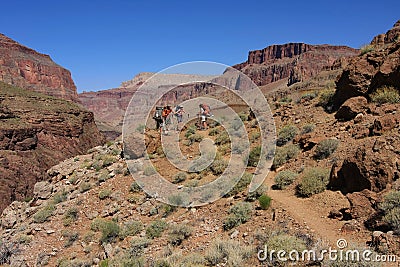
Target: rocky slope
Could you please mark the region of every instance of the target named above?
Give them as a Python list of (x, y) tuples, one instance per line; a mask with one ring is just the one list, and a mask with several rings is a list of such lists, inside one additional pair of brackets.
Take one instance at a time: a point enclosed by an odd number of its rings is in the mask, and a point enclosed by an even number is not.
[(346, 46), (318, 45), (313, 45), (302, 43), (289, 43), (287, 44), (269, 46), (261, 50), (250, 51), (248, 55), (247, 61), (236, 65), (234, 67), (249, 76), (257, 85), (261, 86), (284, 79), (287, 80), (287, 85), (289, 86), (295, 83), (306, 80), (314, 76), (328, 66), (332, 65), (334, 61), (340, 58), (353, 56), (357, 54), (357, 50)]
[(42, 93), (56, 97), (78, 102), (78, 96), (76, 91), (76, 87), (72, 79), (69, 71), (53, 62), (49, 56), (44, 54), (39, 53), (34, 50), (22, 45), (2, 34), (0, 34), (0, 81), (26, 89)]
[(350, 59), (342, 74), (336, 82), (337, 90), (334, 102), (335, 106), (339, 107), (343, 102), (352, 97), (359, 96), (363, 96), (369, 98), (371, 94), (381, 87), (386, 86), (393, 86), (399, 90), (400, 78), (400, 20), (385, 34), (381, 34), (375, 37), (368, 46), (364, 47), (358, 56)]
[(32, 196), (33, 185), (37, 182), (48, 178), (45, 172), (48, 168), (69, 157), (86, 152), (89, 148), (103, 143), (103, 137), (99, 132), (94, 122), (93, 113), (83, 109), (72, 102), (48, 96), (16, 87), (0, 82), (0, 210), (4, 209), (8, 204), (15, 200), (22, 200)]

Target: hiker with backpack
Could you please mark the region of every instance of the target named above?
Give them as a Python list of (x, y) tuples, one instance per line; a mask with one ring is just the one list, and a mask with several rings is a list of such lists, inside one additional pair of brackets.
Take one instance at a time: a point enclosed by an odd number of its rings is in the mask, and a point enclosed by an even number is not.
[(177, 119), (177, 125), (176, 130), (179, 131), (179, 125), (183, 120), (183, 114), (186, 113), (183, 107), (183, 106), (178, 105), (177, 107), (176, 105), (175, 111), (175, 115)]
[(165, 132), (169, 130), (167, 126), (171, 124), (171, 118), (170, 114), (172, 113), (172, 114), (174, 113), (170, 105), (166, 105), (168, 106), (164, 106), (164, 108), (162, 112), (162, 117), (163, 125), (162, 129), (163, 128)]
[(201, 104), (199, 105), (200, 111), (199, 115), (201, 120), (200, 125), (201, 130), (207, 130), (208, 128), (207, 121), (207, 117), (213, 116), (211, 114), (210, 107), (208, 105), (204, 104)]
[(156, 107), (156, 108), (153, 118), (155, 120), (156, 124), (156, 130), (161, 129), (163, 121), (162, 115), (163, 109), (163, 107)]

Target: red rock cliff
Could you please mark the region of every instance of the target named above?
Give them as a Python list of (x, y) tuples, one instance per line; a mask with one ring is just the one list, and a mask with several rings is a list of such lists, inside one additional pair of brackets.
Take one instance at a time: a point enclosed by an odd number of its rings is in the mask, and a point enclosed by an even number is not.
[(39, 53), (34, 50), (22, 45), (2, 34), (0, 34), (0, 81), (26, 89), (77, 102), (79, 101), (76, 90), (76, 87), (71, 77), (71, 73), (67, 70), (53, 62), (49, 56), (44, 54)]
[(247, 75), (258, 85), (262, 86), (282, 79), (288, 79), (288, 85), (305, 80), (315, 75), (326, 67), (332, 65), (337, 59), (356, 55), (357, 50), (346, 46), (320, 45), (311, 45), (303, 43), (289, 43), (287, 44), (269, 46), (261, 50), (250, 51), (246, 62), (232, 66)]

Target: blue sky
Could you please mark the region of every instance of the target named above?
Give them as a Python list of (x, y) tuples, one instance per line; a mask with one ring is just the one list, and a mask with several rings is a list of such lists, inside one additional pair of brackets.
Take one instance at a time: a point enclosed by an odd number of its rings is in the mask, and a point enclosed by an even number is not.
[(231, 65), (245, 61), (249, 50), (261, 49), (269, 45), (291, 42), (304, 42), (312, 44), (335, 44), (346, 45), (357, 48), (369, 42), (377, 34), (386, 32), (400, 17), (400, 0), (378, 1), (320, 1), (264, 1), (258, 0), (232, 1), (130, 1), (126, 0), (102, 1), (57, 1), (36, 1), (3, 1), (0, 19), (0, 32), (25, 45), (45, 54), (49, 54), (55, 62), (70, 70), (79, 92), (113, 88), (140, 72), (156, 72), (175, 64), (196, 60), (216, 61), (227, 65)]

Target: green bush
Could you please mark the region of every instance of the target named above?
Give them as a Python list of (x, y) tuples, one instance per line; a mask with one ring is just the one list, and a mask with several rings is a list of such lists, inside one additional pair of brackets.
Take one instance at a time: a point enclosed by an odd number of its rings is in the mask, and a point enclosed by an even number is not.
[[(267, 246), (269, 251), (273, 250), (278, 251), (282, 250), (288, 252), (294, 250), (300, 252), (301, 252), (307, 249), (306, 242), (301, 239), (295, 236), (289, 235), (290, 234), (280, 232), (268, 238), (266, 245)], [(273, 254), (274, 258), (272, 258), (272, 262), (270, 262), (278, 267), (281, 262), (277, 261), (276, 254)]]
[(224, 263), (224, 266), (231, 266), (235, 267), (248, 266), (253, 266), (245, 262), (254, 255), (253, 247), (249, 246), (241, 245), (238, 241), (230, 240), (221, 240), (217, 239), (212, 242), (208, 248), (205, 253), (205, 257), (204, 257), (208, 264), (205, 265), (210, 266), (221, 266), (218, 264)]
[(288, 186), (294, 182), (298, 175), (298, 174), (291, 171), (280, 171), (276, 176), (274, 182), (275, 180), (275, 186), (277, 189), (281, 189), (281, 190)]
[(142, 191), (141, 187), (139, 185), (135, 180), (130, 186), (130, 192), (135, 193)]
[(247, 196), (246, 197), (246, 201), (252, 202), (255, 201), (268, 190), (268, 187), (264, 185), (260, 185), (256, 190), (252, 192), (248, 192)]
[(53, 197), (53, 203), (56, 204), (66, 201), (67, 199), (68, 192), (64, 190), (60, 191), (62, 192), (57, 192)]
[(253, 167), (257, 167), (261, 154), (261, 146), (257, 146), (250, 150), (250, 151), (248, 159), (247, 166)]
[(173, 178), (173, 183), (179, 183), (185, 181), (187, 178), (187, 174), (184, 172), (180, 172), (176, 174)]
[(92, 184), (87, 182), (82, 182), (80, 185), (79, 189), (80, 193), (83, 193), (90, 190), (92, 188)]
[(129, 221), (125, 223), (124, 223), (119, 232), (119, 238), (122, 240), (126, 238), (128, 236), (134, 236), (141, 232), (143, 229), (143, 224), (139, 221)]
[(223, 224), (224, 231), (225, 230), (229, 230), (237, 226), (246, 222), (251, 218), (252, 210), (252, 206), (250, 203), (246, 202), (239, 202), (233, 206), (229, 211), (229, 215), (228, 216), (225, 220)]
[(277, 139), (277, 142), (276, 142), (278, 146), (282, 146), (286, 144), (286, 143), (290, 141), (296, 136), (298, 132), (298, 128), (295, 126), (290, 124), (282, 127), (279, 131)]
[(378, 89), (377, 89), (375, 93), (371, 94), (371, 98), (372, 102), (379, 104), (383, 104), (387, 103), (394, 104), (400, 103), (400, 95), (399, 90), (397, 90), (393, 87), (389, 86), (385, 86)]
[(66, 243), (65, 241), (64, 247), (69, 247), (73, 245), (73, 243), (79, 239), (79, 233), (77, 232), (65, 230), (61, 234), (63, 238), (66, 238)]
[(229, 143), (230, 143), (230, 138), (227, 132), (223, 131), (225, 132), (223, 132), (216, 137), (215, 141), (214, 141), (216, 145), (223, 145)]
[(271, 197), (267, 196), (269, 195), (264, 194), (262, 195), (258, 198), (258, 199), (260, 206), (263, 210), (265, 210), (269, 208), (271, 203)]
[(310, 124), (305, 124), (302, 129), (302, 134), (304, 134), (312, 132), (315, 128), (315, 124), (309, 123)]
[(188, 137), (196, 133), (196, 127), (192, 125), (193, 126), (188, 127), (186, 131), (185, 136), (186, 138), (190, 138)]
[(254, 143), (255, 141), (256, 143), (257, 139), (258, 141), (261, 135), (261, 133), (257, 131), (258, 132), (252, 132), (250, 135), (250, 142)]
[(293, 144), (289, 144), (289, 145), (283, 147), (279, 147), (276, 149), (272, 167), (276, 169), (277, 168), (281, 166), (289, 160), (294, 158), (297, 157), (298, 154), (300, 150), (298, 146)]
[(396, 232), (400, 232), (400, 191), (391, 191), (384, 197), (383, 202), (379, 204), (379, 208), (383, 210), (384, 212), (384, 216), (383, 220), (391, 226)]
[(178, 192), (178, 193), (170, 195), (168, 198), (169, 201), (171, 205), (176, 206), (182, 206), (187, 205), (189, 200), (189, 196), (184, 192)]
[(209, 132), (209, 136), (215, 136), (219, 134), (221, 133), (219, 132), (221, 132), (219, 128), (212, 128)]
[(167, 228), (167, 224), (165, 221), (161, 220), (156, 220), (152, 222), (151, 222), (147, 228), (146, 229), (146, 236), (151, 239), (153, 239), (157, 237), (160, 237), (165, 229)]
[(339, 140), (335, 139), (325, 139), (318, 143), (316, 147), (314, 157), (317, 159), (324, 159), (330, 156), (337, 148), (339, 144)]
[(40, 210), (34, 214), (33, 219), (35, 223), (42, 223), (48, 220), (48, 218), (52, 216), (53, 214), (54, 209), (55, 211), (55, 206), (52, 204), (48, 204)]
[(214, 160), (210, 167), (210, 169), (214, 175), (218, 175), (222, 174), (228, 165), (228, 162), (225, 160), (220, 159), (222, 160)]
[[(141, 238), (137, 237), (133, 239), (132, 239), (129, 250), (129, 255), (130, 255), (134, 257), (138, 257), (142, 255), (144, 250), (151, 242), (150, 240), (146, 238)], [(133, 266), (131, 265), (123, 265), (126, 266)], [(139, 266), (143, 266), (145, 265), (141, 265)], [(134, 266), (136, 266), (135, 264)]]
[(79, 213), (78, 209), (75, 207), (71, 207), (73, 208), (69, 208), (64, 215), (63, 222), (64, 226), (68, 226), (72, 224), (73, 222), (77, 220)]
[(326, 188), (327, 185), (329, 181), (329, 178), (330, 170), (317, 167), (313, 167), (315, 168), (310, 168), (305, 171), (302, 179), (300, 183), (297, 188), (297, 191), (300, 196), (305, 197), (309, 197), (315, 194), (323, 192)]
[(110, 197), (110, 196), (112, 192), (110, 189), (103, 189), (105, 190), (101, 190), (98, 194), (99, 199), (102, 200), (107, 198)]
[(172, 245), (176, 246), (181, 244), (183, 240), (187, 239), (191, 234), (192, 232), (192, 228), (189, 226), (185, 224), (181, 224), (177, 225), (173, 225), (170, 227), (168, 240)]
[(248, 119), (249, 115), (245, 112), (241, 112), (238, 114), (240, 118), (244, 123), (244, 121), (248, 121)]
[(192, 144), (196, 142), (200, 142), (202, 141), (204, 137), (200, 134), (193, 134), (189, 136), (188, 139), (191, 145)]
[(92, 221), (91, 226), (91, 230), (96, 232), (100, 231), (102, 234), (100, 241), (104, 243), (112, 242), (119, 235), (120, 229), (119, 225), (116, 222), (102, 219), (96, 219)]
[(375, 49), (373, 45), (369, 44), (365, 45), (360, 48), (360, 55), (363, 55), (368, 53), (374, 51), (374, 49)]
[(335, 90), (333, 89), (327, 89), (323, 91), (322, 91), (319, 96), (318, 105), (322, 107), (327, 111), (330, 111), (333, 105), (333, 101), (335, 93)]
[(304, 93), (301, 97), (301, 99), (308, 101), (313, 99), (317, 97), (318, 96), (318, 92), (316, 91), (312, 92), (310, 92)]

